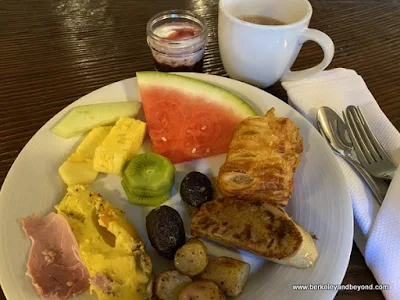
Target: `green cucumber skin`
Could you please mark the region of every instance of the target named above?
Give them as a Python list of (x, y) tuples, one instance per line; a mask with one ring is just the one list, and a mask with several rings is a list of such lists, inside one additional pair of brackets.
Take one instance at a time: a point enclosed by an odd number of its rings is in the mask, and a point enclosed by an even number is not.
[(121, 180), (121, 184), (124, 190), (128, 200), (131, 204), (145, 206), (157, 207), (169, 199), (170, 193), (170, 192), (166, 193), (163, 195), (155, 197), (151, 197), (139, 196), (131, 194), (128, 186), (126, 186)]
[(86, 105), (75, 107), (66, 114), (56, 125), (51, 128), (51, 132), (58, 136), (65, 138), (70, 138), (79, 134), (89, 131), (94, 128), (99, 126), (103, 126), (115, 123), (120, 117), (136, 117), (143, 104), (137, 101), (131, 100), (133, 101), (117, 102), (105, 103)]
[(210, 98), (216, 102), (229, 108), (233, 107), (242, 115), (246, 117), (255, 116), (259, 115), (247, 102), (235, 94), (223, 88), (213, 84), (197, 79), (175, 74), (153, 71), (143, 71), (141, 72), (136, 72), (137, 79), (140, 87), (141, 84), (147, 84), (157, 86), (165, 86), (183, 90), (200, 95), (204, 95), (205, 99)]

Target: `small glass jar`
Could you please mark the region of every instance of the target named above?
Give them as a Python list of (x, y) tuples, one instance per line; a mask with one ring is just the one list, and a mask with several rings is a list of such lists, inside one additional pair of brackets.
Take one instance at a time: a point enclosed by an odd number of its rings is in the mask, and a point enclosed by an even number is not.
[(170, 10), (158, 14), (151, 18), (147, 24), (147, 42), (152, 52), (155, 62), (156, 70), (164, 72), (202, 72), (205, 48), (207, 43), (208, 33), (207, 26), (202, 18), (189, 11), (183, 10)]

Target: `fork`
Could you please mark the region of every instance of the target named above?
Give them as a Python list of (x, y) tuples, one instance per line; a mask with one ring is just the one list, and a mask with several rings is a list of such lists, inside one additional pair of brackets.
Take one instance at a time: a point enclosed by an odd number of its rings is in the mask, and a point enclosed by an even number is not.
[(348, 106), (343, 114), (345, 122), (348, 128), (349, 135), (360, 163), (371, 175), (378, 178), (391, 179), (393, 178), (396, 167), (372, 131), (365, 119), (359, 107), (352, 106)]

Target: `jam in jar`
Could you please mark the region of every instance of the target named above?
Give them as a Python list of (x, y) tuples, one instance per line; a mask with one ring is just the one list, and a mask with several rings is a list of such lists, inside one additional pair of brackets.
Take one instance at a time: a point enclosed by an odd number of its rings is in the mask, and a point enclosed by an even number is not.
[(167, 72), (201, 72), (202, 70), (205, 47), (207, 42), (208, 33), (206, 25), (202, 18), (189, 11), (181, 10), (170, 10), (158, 14), (151, 18), (147, 24), (147, 42), (152, 52), (155, 62), (155, 66), (158, 71)]

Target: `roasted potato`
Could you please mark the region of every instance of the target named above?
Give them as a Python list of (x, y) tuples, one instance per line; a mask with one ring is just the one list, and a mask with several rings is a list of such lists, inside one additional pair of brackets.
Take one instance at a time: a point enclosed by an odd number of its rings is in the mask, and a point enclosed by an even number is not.
[(226, 300), (226, 298), (217, 285), (213, 282), (209, 280), (198, 280), (200, 281), (195, 281), (190, 284), (183, 289), (179, 295), (178, 300), (190, 300), (194, 299), (199, 300), (211, 300), (209, 299), (218, 300)]
[(162, 273), (158, 275), (155, 281), (153, 289), (154, 289), (153, 294), (160, 300), (178, 300), (179, 294), (186, 286), (192, 282), (192, 279), (188, 276), (181, 273), (175, 270), (171, 270)]
[(199, 274), (207, 267), (208, 261), (207, 248), (203, 242), (198, 239), (191, 239), (176, 252), (174, 260), (175, 268), (182, 273), (192, 277)]
[(250, 265), (242, 261), (227, 257), (220, 257), (216, 259), (211, 261), (210, 261), (205, 270), (200, 274), (200, 278), (206, 280), (210, 280), (216, 283), (224, 294), (228, 296), (237, 296), (241, 294), (244, 287), (247, 281), (250, 271)]

